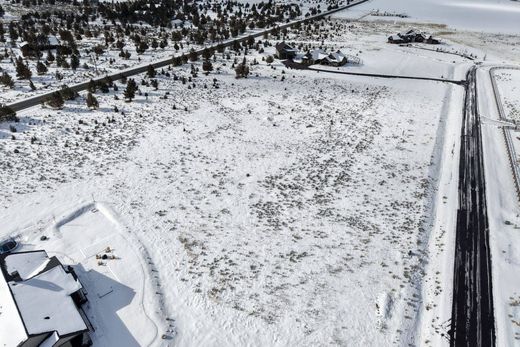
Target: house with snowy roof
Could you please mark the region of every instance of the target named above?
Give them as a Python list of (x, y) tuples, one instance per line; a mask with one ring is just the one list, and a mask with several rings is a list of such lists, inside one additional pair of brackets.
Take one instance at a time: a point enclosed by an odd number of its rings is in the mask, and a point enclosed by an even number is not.
[(294, 60), (302, 64), (307, 65), (317, 64), (335, 66), (341, 66), (347, 64), (347, 57), (344, 53), (339, 50), (335, 52), (329, 53), (322, 49), (316, 49), (309, 51), (302, 56)]
[(49, 257), (45, 251), (37, 250), (4, 254), (0, 255), (0, 346), (35, 347), (83, 347), (92, 345), (88, 333), (88, 320), (80, 307), (87, 301), (84, 290), (72, 267), (62, 265), (56, 257)]
[(397, 44), (417, 42), (419, 43), (440, 44), (439, 40), (433, 38), (433, 37), (417, 30), (413, 29), (408, 30), (408, 31), (389, 36), (387, 42)]

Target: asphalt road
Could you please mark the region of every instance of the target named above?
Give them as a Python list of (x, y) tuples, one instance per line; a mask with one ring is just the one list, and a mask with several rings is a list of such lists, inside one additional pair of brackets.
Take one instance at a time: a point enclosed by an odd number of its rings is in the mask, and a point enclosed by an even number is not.
[(481, 131), (477, 103), (476, 68), (475, 66), (467, 73), (467, 81), (461, 141), (459, 172), (459, 209), (457, 215), (452, 312), (450, 336), (450, 346), (495, 346), (495, 327), (492, 291), (491, 260), (489, 244), (489, 232), (486, 201)]
[[(250, 37), (255, 38), (262, 36), (267, 33), (277, 30), (281, 30), (295, 25), (323, 18), (332, 14), (366, 2), (367, 0), (354, 1), (344, 6), (312, 16), (296, 20), (260, 31), (222, 42), (206, 47), (215, 49), (219, 46), (228, 47), (233, 46), (237, 42), (247, 41)], [(159, 68), (167, 66), (173, 63), (173, 57), (164, 58), (164, 59), (134, 67), (111, 74), (107, 75), (113, 81), (143, 73), (147, 71), (149, 64), (155, 68)], [(60, 89), (56, 89), (47, 93), (31, 97), (8, 104), (6, 105), (17, 112), (40, 104), (48, 99), (52, 93)], [(84, 82), (68, 86), (74, 91), (79, 92), (87, 89), (89, 81)], [(201, 49), (195, 52), (200, 56), (205, 49)], [(92, 80), (96, 81), (100, 81), (107, 76), (103, 76)]]
[(295, 62), (291, 60), (284, 61), (284, 65), (290, 68), (314, 71), (328, 73), (348, 75), (358, 76), (379, 78), (398, 79), (421, 80), (440, 82), (457, 84), (458, 85), (463, 85), (467, 82), (464, 80), (453, 80), (438, 78), (428, 77), (414, 76), (396, 75), (382, 74), (370, 73), (352, 72), (341, 70), (332, 70), (322, 69), (314, 67), (309, 67)]

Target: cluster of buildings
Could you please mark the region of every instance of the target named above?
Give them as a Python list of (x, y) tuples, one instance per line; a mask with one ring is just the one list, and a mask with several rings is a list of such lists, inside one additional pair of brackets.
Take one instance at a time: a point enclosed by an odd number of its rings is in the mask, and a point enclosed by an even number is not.
[(395, 44), (412, 43), (416, 42), (419, 43), (438, 44), (441, 42), (430, 35), (418, 31), (414, 29), (411, 29), (405, 32), (392, 35), (388, 38), (388, 42)]
[(81, 307), (87, 302), (86, 293), (72, 267), (62, 265), (56, 257), (49, 257), (44, 250), (0, 254), (0, 345), (6, 346), (29, 347), (86, 347), (92, 344), (88, 334), (90, 324)]
[(296, 49), (283, 42), (281, 42), (275, 45), (276, 51), (276, 58), (281, 59), (290, 59), (297, 63), (304, 65), (310, 65), (317, 64), (335, 66), (340, 66), (345, 65), (348, 61), (347, 56), (339, 50), (329, 53), (322, 49), (317, 49), (311, 50), (303, 54)]

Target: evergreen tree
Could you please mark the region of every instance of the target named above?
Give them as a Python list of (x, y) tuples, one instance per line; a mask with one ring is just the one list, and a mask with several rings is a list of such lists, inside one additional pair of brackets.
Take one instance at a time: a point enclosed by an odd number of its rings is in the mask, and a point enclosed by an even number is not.
[(124, 92), (124, 96), (128, 101), (132, 101), (132, 100), (135, 96), (135, 92), (138, 90), (136, 82), (132, 79), (128, 79), (126, 88)]
[(247, 77), (249, 74), (249, 67), (245, 61), (245, 58), (244, 61), (235, 68), (236, 76), (236, 78), (247, 78)]
[(14, 82), (12, 78), (8, 73), (4, 72), (0, 78), (0, 83), (1, 83), (5, 86), (11, 88), (11, 89), (14, 88)]
[(73, 54), (70, 59), (70, 64), (71, 68), (75, 71), (79, 66), (80, 65), (80, 61), (79, 57), (75, 54)]
[(192, 48), (189, 53), (189, 57), (190, 61), (196, 61), (198, 59), (198, 55), (196, 51)]
[(97, 109), (99, 106), (99, 104), (97, 100), (93, 95), (93, 94), (89, 92), (87, 95), (86, 100), (87, 107), (91, 108), (92, 109)]
[(77, 93), (72, 90), (69, 86), (65, 85), (61, 90), (60, 93), (63, 99), (66, 100), (73, 100), (76, 98), (77, 94)]
[(60, 93), (61, 92), (53, 92), (47, 101), (47, 104), (51, 107), (56, 108), (58, 109), (63, 107), (64, 103), (64, 101)]
[(156, 88), (154, 89), (157, 90), (158, 90), (158, 80), (156, 79), (152, 79), (151, 82), (152, 87)]
[(42, 75), (46, 73), (47, 73), (48, 69), (45, 64), (44, 64), (40, 61), (38, 61), (36, 66), (37, 72), (38, 75)]
[(22, 58), (20, 57), (19, 57), (16, 62), (16, 70), (18, 79), (30, 79), (32, 75), (32, 74), (28, 66), (24, 63)]
[(9, 107), (7, 106), (0, 105), (0, 122), (9, 121), (18, 121), (18, 119), (16, 116), (16, 112)]
[(95, 82), (91, 79), (88, 84), (87, 88), (88, 92), (93, 93), (95, 93), (97, 89), (97, 86)]
[(147, 71), (147, 73), (148, 77), (153, 78), (155, 77), (156, 73), (156, 72), (153, 66), (151, 65), (149, 65)]
[(203, 71), (209, 72), (213, 70), (213, 68), (212, 64), (210, 60), (204, 60), (202, 66)]

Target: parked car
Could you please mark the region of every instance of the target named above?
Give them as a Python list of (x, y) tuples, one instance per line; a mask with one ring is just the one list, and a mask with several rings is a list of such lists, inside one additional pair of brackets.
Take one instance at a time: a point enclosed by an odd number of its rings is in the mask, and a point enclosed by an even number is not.
[(10, 253), (18, 247), (18, 243), (13, 239), (8, 239), (1, 242), (0, 243), (0, 254)]

